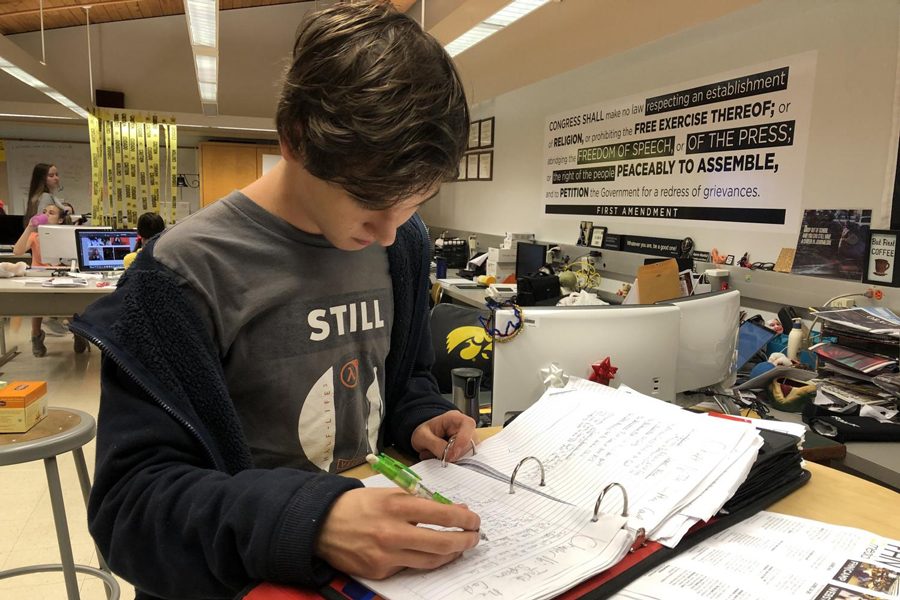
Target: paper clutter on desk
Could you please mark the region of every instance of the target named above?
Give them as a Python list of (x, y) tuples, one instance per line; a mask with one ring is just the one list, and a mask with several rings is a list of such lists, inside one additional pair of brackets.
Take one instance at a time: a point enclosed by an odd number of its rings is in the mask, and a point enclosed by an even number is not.
[(540, 369), (540, 375), (544, 385), (545, 390), (552, 387), (555, 388), (561, 388), (565, 387), (569, 380), (569, 375), (556, 363), (552, 363), (547, 367)]

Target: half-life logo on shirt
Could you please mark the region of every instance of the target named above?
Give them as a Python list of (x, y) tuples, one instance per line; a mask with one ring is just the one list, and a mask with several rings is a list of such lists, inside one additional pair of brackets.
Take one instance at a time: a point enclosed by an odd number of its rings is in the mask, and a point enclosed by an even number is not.
[(359, 358), (343, 357), (323, 372), (307, 393), (299, 416), (298, 435), (302, 450), (310, 462), (326, 472), (340, 471), (365, 461), (365, 456), (370, 453), (377, 453), (378, 433), (384, 416), (384, 404), (379, 383), (379, 371), (368, 353), (364, 352)]

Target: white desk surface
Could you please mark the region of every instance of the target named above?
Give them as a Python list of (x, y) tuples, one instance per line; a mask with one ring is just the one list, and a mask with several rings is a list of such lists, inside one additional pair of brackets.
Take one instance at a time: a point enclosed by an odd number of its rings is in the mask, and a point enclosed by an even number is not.
[(47, 279), (42, 277), (15, 277), (0, 279), (0, 317), (19, 316), (55, 316), (70, 317), (74, 314), (82, 312), (87, 306), (102, 296), (112, 292), (116, 289), (113, 284), (102, 288), (95, 285), (102, 280), (89, 279), (86, 287), (58, 287), (54, 288), (44, 287), (39, 283)]
[(478, 308), (485, 308), (485, 295), (488, 288), (468, 289), (460, 289), (457, 285), (443, 285), (443, 294), (461, 303)]

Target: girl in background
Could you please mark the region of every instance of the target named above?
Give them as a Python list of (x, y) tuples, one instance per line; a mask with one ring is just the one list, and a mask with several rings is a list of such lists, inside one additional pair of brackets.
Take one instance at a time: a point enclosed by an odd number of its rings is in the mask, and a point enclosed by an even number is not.
[[(13, 248), (14, 254), (23, 254), (29, 250), (32, 255), (32, 266), (51, 266), (45, 264), (41, 255), (38, 228), (43, 220), (34, 215)], [(71, 204), (65, 203), (57, 204), (52, 202), (43, 208), (42, 214), (46, 216), (46, 224), (62, 224), (71, 225), (70, 217), (74, 210)], [(31, 334), (32, 350), (34, 357), (43, 357), (47, 351), (44, 341), (45, 334), (41, 326), (43, 317), (33, 317), (32, 322), (32, 329)]]
[(60, 178), (57, 167), (51, 164), (39, 163), (34, 166), (30, 183), (24, 218), (26, 229), (30, 223), (31, 218), (38, 214), (42, 206), (53, 203), (53, 196), (61, 190)]
[(166, 227), (165, 222), (161, 216), (155, 213), (148, 212), (143, 214), (138, 218), (137, 223), (138, 241), (133, 252), (126, 255), (123, 260), (123, 267), (127, 269), (135, 259), (145, 243), (155, 236), (163, 231)]

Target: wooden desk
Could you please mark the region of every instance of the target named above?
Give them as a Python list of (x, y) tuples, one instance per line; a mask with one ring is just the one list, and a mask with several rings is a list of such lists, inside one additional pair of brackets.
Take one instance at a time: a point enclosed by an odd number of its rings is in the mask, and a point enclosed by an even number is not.
[[(894, 539), (900, 539), (900, 521), (897, 517), (897, 511), (900, 506), (900, 494), (891, 490), (841, 471), (806, 461), (805, 467), (813, 475), (806, 485), (766, 509), (778, 513), (811, 519), (833, 524), (859, 528)], [(364, 478), (374, 474), (369, 465), (362, 465), (342, 474), (346, 476)], [(479, 442), (498, 432), (500, 427), (476, 429), (476, 438)]]
[[(46, 278), (34, 277), (18, 277), (14, 278), (0, 279), (0, 317), (22, 316), (26, 317), (49, 316), (68, 317), (81, 312), (98, 298), (115, 290), (115, 286), (97, 287), (98, 280), (90, 279), (87, 286), (75, 288), (48, 288), (39, 284)], [(0, 327), (0, 366), (13, 358), (18, 351), (16, 347), (6, 350), (5, 330)], [(27, 279), (30, 283), (26, 284)]]

